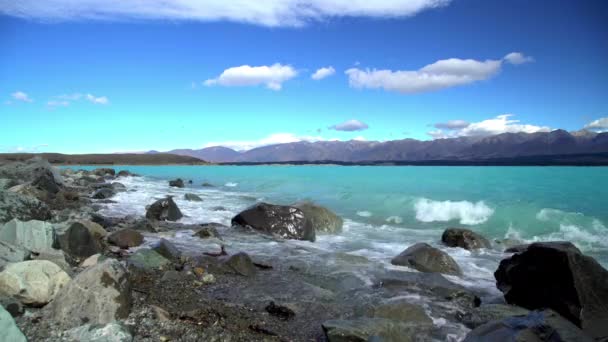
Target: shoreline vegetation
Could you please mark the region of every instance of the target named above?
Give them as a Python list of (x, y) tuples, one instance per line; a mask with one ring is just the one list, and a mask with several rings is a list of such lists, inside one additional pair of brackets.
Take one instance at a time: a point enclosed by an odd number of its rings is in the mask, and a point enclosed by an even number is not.
[[(491, 250), (505, 254), (494, 274), (500, 298), (480, 289), (462, 286), (455, 281), (464, 275), (461, 267), (447, 252), (426, 243), (413, 244), (391, 259), (392, 269), (359, 255), (327, 251), (306, 262), (301, 256), (319, 252), (313, 247), (284, 243), (290, 240), (304, 240), (313, 245), (319, 234), (340, 234), (344, 220), (328, 209), (306, 201), (284, 206), (260, 202), (233, 216), (230, 226), (198, 219), (196, 225), (178, 222), (184, 215), (171, 196), (155, 199), (138, 216), (108, 217), (99, 212), (121, 192), (134, 191), (121, 182), (128, 177), (138, 177), (125, 169), (99, 168), (93, 170), (57, 169), (41, 158), (0, 164), (0, 324), (8, 341), (144, 341), (448, 341), (604, 341), (608, 333), (608, 271), (569, 242), (561, 241), (524, 244), (520, 241), (491, 241), (467, 228), (447, 228), (436, 239), (442, 246), (475, 253)], [(237, 246), (243, 238), (284, 252), (274, 254), (252, 252)], [(180, 246), (177, 233), (200, 242), (201, 249), (187, 252)], [(372, 264), (374, 277), (364, 282), (351, 271)], [(188, 188), (183, 179), (166, 180), (167, 194), (171, 187)], [(200, 197), (186, 194), (187, 201), (203, 201)]]
[(282, 161), (244, 162), (208, 162), (195, 157), (166, 153), (144, 154), (71, 154), (49, 153), (2, 153), (0, 157), (0, 163), (23, 161), (39, 156), (54, 165), (151, 165), (225, 165), (229, 166), (288, 165), (312, 165), (357, 166), (608, 166), (608, 153), (570, 154), (529, 156), (502, 158), (467, 159), (422, 160), (376, 161), (348, 162), (329, 160), (322, 160), (310, 161), (304, 160)]

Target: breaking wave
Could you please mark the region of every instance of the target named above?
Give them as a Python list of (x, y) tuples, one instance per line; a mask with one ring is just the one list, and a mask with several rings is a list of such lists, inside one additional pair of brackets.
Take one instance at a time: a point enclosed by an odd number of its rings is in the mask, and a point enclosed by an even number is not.
[(460, 224), (473, 225), (484, 223), (493, 215), (494, 209), (490, 208), (482, 201), (475, 203), (464, 201), (435, 201), (423, 198), (416, 200), (414, 206), (417, 221), (427, 222), (459, 220)]

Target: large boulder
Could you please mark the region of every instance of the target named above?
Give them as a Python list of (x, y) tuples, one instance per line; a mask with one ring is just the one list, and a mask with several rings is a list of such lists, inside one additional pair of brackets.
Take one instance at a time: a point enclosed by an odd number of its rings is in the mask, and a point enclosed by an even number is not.
[(0, 274), (0, 292), (17, 299), (26, 305), (37, 306), (42, 306), (53, 300), (57, 294), (70, 280), (70, 276), (58, 266), (50, 261), (42, 260), (31, 260), (12, 264), (8, 264)]
[(434, 272), (452, 275), (461, 275), (461, 270), (455, 260), (446, 253), (425, 243), (418, 243), (411, 246), (395, 257), (390, 261), (394, 265), (411, 267), (421, 272)]
[(4, 341), (17, 342), (28, 342), (24, 335), (18, 327), (10, 313), (8, 312), (0, 305), (0, 331), (2, 334), (2, 338)]
[(183, 188), (185, 187), (184, 182), (181, 178), (180, 178), (173, 180), (169, 181), (169, 186), (174, 187)]
[(176, 221), (183, 217), (183, 215), (178, 207), (170, 196), (166, 198), (158, 200), (149, 206), (148, 206), (146, 214), (146, 218), (155, 220), (160, 221)]
[(305, 216), (311, 223), (316, 232), (329, 233), (341, 233), (344, 220), (328, 209), (310, 202), (303, 202), (292, 205), (295, 207), (303, 211)]
[(278, 236), (282, 238), (302, 240), (315, 241), (315, 231), (311, 222), (307, 219), (302, 210), (291, 206), (273, 205), (265, 203), (259, 203), (241, 212), (232, 219), (232, 225), (247, 227), (266, 234)]
[(142, 244), (144, 240), (143, 235), (139, 232), (135, 230), (131, 229), (124, 229), (112, 233), (107, 237), (108, 242), (119, 247), (123, 249), (127, 249), (131, 247), (136, 247)]
[(53, 225), (47, 222), (35, 220), (25, 222), (14, 219), (0, 227), (0, 240), (5, 242), (25, 248), (33, 252), (40, 253), (46, 253), (56, 251), (53, 247), (56, 243), (56, 238), (55, 229)]
[(103, 250), (103, 245), (102, 240), (107, 233), (100, 225), (90, 221), (78, 221), (70, 224), (66, 230), (58, 233), (58, 241), (60, 247), (72, 261), (78, 263), (92, 255), (99, 253)]
[(471, 331), (463, 341), (467, 342), (504, 341), (531, 342), (590, 342), (594, 341), (576, 326), (549, 309), (544, 311), (534, 311), (527, 315), (510, 317), (500, 320), (496, 320), (482, 325)]
[(118, 322), (112, 322), (104, 325), (88, 324), (68, 330), (63, 335), (63, 341), (74, 342), (79, 342), (83, 341), (92, 342), (129, 342), (133, 341), (133, 337), (129, 330), (122, 324)]
[(48, 307), (48, 318), (52, 320), (63, 329), (73, 328), (81, 325), (85, 322), (92, 324), (106, 324), (121, 319), (125, 319), (129, 315), (131, 307), (131, 286), (127, 272), (120, 262), (114, 259), (107, 259), (102, 262), (86, 269), (79, 274), (65, 287), (60, 291)]
[(0, 223), (4, 223), (14, 219), (18, 219), (23, 221), (36, 220), (50, 220), (52, 217), (51, 211), (46, 204), (33, 197), (20, 194), (9, 191), (0, 191)]
[(0, 240), (0, 270), (4, 266), (9, 263), (19, 262), (27, 260), (30, 258), (31, 252), (25, 248), (8, 243)]
[(572, 244), (568, 242), (531, 243), (523, 252), (515, 254), (509, 258), (502, 260), (495, 274), (498, 289), (502, 291), (507, 302), (532, 310), (549, 308), (555, 311), (584, 330), (590, 336), (597, 339), (608, 339), (608, 271), (592, 258), (584, 255)]
[(485, 237), (468, 229), (458, 228), (448, 228), (443, 232), (442, 237), (442, 241), (446, 246), (453, 247), (460, 247), (469, 250), (477, 249), (482, 248), (490, 248), (491, 244)]

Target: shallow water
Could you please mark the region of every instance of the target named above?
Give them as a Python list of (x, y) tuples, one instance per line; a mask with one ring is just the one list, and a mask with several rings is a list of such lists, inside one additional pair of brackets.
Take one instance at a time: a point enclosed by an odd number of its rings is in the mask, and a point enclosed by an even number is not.
[[(569, 240), (606, 266), (608, 262), (608, 210), (608, 168), (558, 167), (363, 167), (313, 166), (115, 166), (115, 170), (126, 169), (144, 176), (119, 179), (132, 191), (119, 194), (113, 198), (117, 203), (107, 205), (102, 211), (110, 216), (144, 215), (146, 205), (168, 194), (174, 195), (178, 205), (185, 215), (181, 222), (188, 223), (216, 222), (228, 225), (235, 214), (258, 201), (286, 204), (301, 200), (311, 200), (333, 210), (345, 219), (344, 232), (338, 235), (319, 235), (316, 243), (289, 241), (286, 246), (300, 246), (313, 256), (329, 252), (344, 252), (365, 257), (391, 270), (390, 259), (415, 242), (427, 242), (448, 252), (462, 267), (465, 276), (449, 278), (466, 286), (485, 289), (491, 293), (496, 293), (493, 274), (504, 255), (498, 248), (476, 252), (442, 246), (439, 242), (443, 229), (452, 226), (468, 227), (492, 239), (513, 238), (528, 241)], [(261, 254), (278, 253), (277, 242), (242, 239), (234, 248)], [(169, 188), (167, 180), (179, 177), (194, 182), (183, 189)], [(186, 233), (172, 237), (185, 247), (198, 242)], [(203, 197), (203, 202), (188, 202), (182, 198), (187, 191)], [(209, 182), (216, 187), (201, 187), (202, 182)]]

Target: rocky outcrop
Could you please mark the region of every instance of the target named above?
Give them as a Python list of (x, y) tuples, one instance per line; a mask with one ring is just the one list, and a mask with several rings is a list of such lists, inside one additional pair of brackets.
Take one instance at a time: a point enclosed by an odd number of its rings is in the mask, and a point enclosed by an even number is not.
[(472, 250), (482, 248), (490, 248), (491, 244), (485, 237), (468, 229), (458, 228), (448, 228), (443, 232), (442, 237), (442, 241), (446, 246), (453, 247), (458, 247), (463, 248), (468, 250)]
[(203, 200), (201, 197), (195, 194), (191, 193), (187, 193), (184, 195), (184, 199), (188, 201), (198, 202), (202, 202)]
[(144, 240), (143, 235), (137, 231), (132, 229), (124, 229), (112, 233), (107, 237), (107, 241), (111, 244), (115, 245), (123, 249), (127, 249), (131, 247), (136, 247), (142, 244)]
[(0, 223), (4, 223), (14, 219), (25, 221), (34, 220), (40, 220), (44, 221), (52, 219), (52, 215), (50, 210), (46, 204), (33, 197), (20, 194), (9, 191), (0, 191)]
[(594, 341), (576, 326), (563, 318), (556, 313), (550, 310), (545, 311), (534, 311), (527, 315), (510, 317), (502, 320), (495, 320), (480, 326), (470, 332), (463, 342), (508, 341), (529, 342), (551, 341), (570, 342), (590, 342)]
[(79, 274), (65, 287), (60, 291), (48, 307), (48, 319), (52, 320), (63, 329), (78, 327), (84, 322), (92, 324), (106, 324), (119, 319), (125, 319), (129, 314), (131, 307), (131, 287), (128, 275), (125, 269), (118, 260), (108, 259), (96, 265), (88, 268)]
[(25, 222), (14, 219), (0, 227), (0, 240), (10, 244), (22, 247), (37, 253), (51, 253), (56, 251), (53, 247), (56, 243), (56, 237), (55, 230), (52, 224), (43, 221), (33, 220)]
[(50, 261), (42, 260), (31, 260), (7, 265), (4, 270), (0, 273), (0, 292), (8, 295), (20, 301), (24, 304), (34, 306), (42, 306), (54, 299), (57, 294), (70, 280), (70, 276), (58, 266)]
[(232, 219), (232, 226), (238, 226), (247, 227), (263, 233), (276, 236), (287, 239), (291, 239), (315, 241), (315, 231), (311, 223), (305, 216), (303, 211), (297, 208), (289, 206), (275, 205), (264, 203), (259, 203), (247, 209), (240, 213)]
[(28, 342), (24, 335), (21, 331), (17, 326), (13, 318), (10, 313), (5, 310), (1, 305), (0, 308), (0, 330), (2, 333), (2, 339), (6, 341), (15, 342)]
[(292, 205), (295, 207), (303, 211), (304, 215), (311, 223), (316, 232), (335, 234), (342, 232), (343, 220), (341, 218), (327, 208), (317, 205), (311, 202), (302, 202)]
[(168, 198), (158, 200), (149, 206), (146, 213), (146, 218), (159, 221), (176, 221), (183, 217), (183, 215), (171, 197), (166, 197)]
[(460, 268), (453, 258), (452, 258), (446, 253), (425, 243), (418, 243), (412, 246), (411, 246), (390, 261), (394, 265), (410, 267), (422, 272), (434, 272), (452, 275), (460, 275), (461, 271)]
[(169, 186), (173, 187), (184, 188), (185, 186), (184, 181), (180, 178), (177, 179), (169, 181)]
[(523, 252), (515, 254), (509, 258), (502, 260), (495, 274), (498, 289), (502, 291), (507, 302), (532, 310), (550, 308), (584, 330), (587, 334), (596, 339), (608, 339), (608, 271), (592, 258), (584, 255), (572, 244), (568, 242), (546, 242), (530, 244)]

